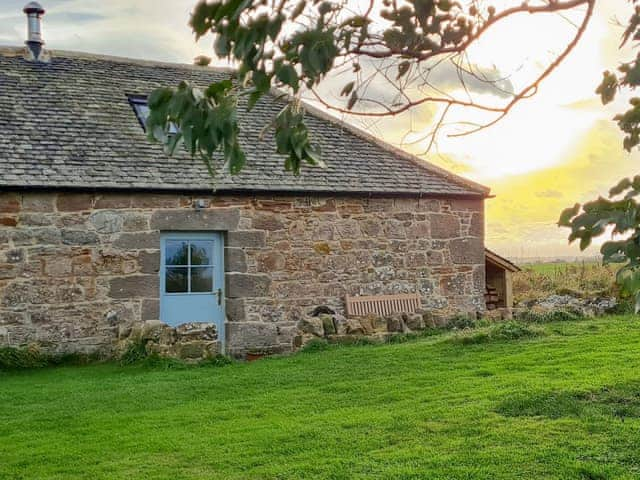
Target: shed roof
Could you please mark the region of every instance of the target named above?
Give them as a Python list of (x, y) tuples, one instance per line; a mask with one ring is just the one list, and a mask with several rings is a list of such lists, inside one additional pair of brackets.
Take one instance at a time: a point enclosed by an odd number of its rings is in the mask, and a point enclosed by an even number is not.
[[(131, 189), (181, 191), (210, 191), (214, 185), (204, 165), (184, 152), (178, 152), (172, 157), (167, 156), (160, 145), (149, 142), (128, 102), (127, 95), (146, 95), (159, 86), (176, 86), (182, 79), (203, 86), (230, 75), (230, 71), (201, 67), (153, 62), (68, 52), (52, 51), (50, 61), (46, 63), (25, 60), (25, 48), (2, 47), (0, 55), (0, 187), (33, 188)], [(375, 138), (308, 105), (307, 123), (315, 140), (321, 145), (327, 169), (304, 167), (299, 178), (283, 170), (283, 157), (276, 153), (273, 138), (259, 139), (260, 130), (282, 107), (282, 101), (268, 95), (250, 113), (240, 107), (241, 143), (247, 154), (247, 168), (235, 177), (223, 172), (215, 181), (217, 191), (346, 193), (362, 195), (391, 194), (406, 195), (487, 197), (489, 189), (439, 168)]]
[(498, 267), (511, 272), (517, 272), (522, 270), (515, 264), (509, 260), (486, 248), (485, 249), (485, 257), (487, 262), (489, 262)]

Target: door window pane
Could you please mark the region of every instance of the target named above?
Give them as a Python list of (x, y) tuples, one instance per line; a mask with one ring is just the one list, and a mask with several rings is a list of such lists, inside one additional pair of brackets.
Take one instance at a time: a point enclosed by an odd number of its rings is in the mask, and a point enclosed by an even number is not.
[(193, 267), (191, 270), (191, 292), (213, 292), (213, 267)]
[(184, 293), (188, 292), (188, 268), (184, 267), (180, 267), (178, 268), (175, 267), (171, 268), (166, 268), (165, 289), (167, 293)]
[(191, 241), (191, 265), (213, 265), (213, 247), (214, 243), (210, 241)]
[(188, 265), (188, 242), (184, 241), (177, 241), (167, 241), (166, 244), (166, 253), (165, 251), (167, 265)]

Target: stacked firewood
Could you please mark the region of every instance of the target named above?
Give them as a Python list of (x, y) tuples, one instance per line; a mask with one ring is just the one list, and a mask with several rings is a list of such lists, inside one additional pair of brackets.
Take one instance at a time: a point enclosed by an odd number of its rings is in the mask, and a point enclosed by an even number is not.
[(488, 285), (487, 285), (485, 289), (485, 301), (487, 310), (494, 310), (498, 308), (499, 297), (498, 296), (497, 289)]

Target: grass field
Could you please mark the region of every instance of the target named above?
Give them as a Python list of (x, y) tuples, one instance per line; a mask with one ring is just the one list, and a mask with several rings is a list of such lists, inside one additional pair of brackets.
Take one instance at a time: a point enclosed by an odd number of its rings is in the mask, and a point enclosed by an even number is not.
[(537, 273), (548, 274), (563, 274), (568, 271), (583, 269), (597, 268), (601, 266), (601, 262), (597, 262), (592, 260), (587, 261), (563, 262), (548, 262), (525, 264), (520, 266), (525, 270), (530, 270)]
[(513, 341), (487, 340), (476, 345), (452, 340), (451, 333), (396, 345), (346, 347), (222, 367), (171, 369), (109, 365), (55, 368), (0, 374), (0, 479), (256, 479), (315, 478), (462, 479), (640, 479), (640, 322), (631, 317), (611, 317), (597, 320), (544, 324), (544, 335), (532, 339)]
[(514, 274), (513, 282), (514, 298), (516, 302), (542, 299), (554, 294), (566, 294), (574, 296), (588, 298), (617, 296), (621, 295), (615, 283), (615, 275), (620, 266), (615, 264), (604, 265), (600, 262), (587, 262), (557, 263), (548, 263), (526, 264), (521, 266), (522, 271)]

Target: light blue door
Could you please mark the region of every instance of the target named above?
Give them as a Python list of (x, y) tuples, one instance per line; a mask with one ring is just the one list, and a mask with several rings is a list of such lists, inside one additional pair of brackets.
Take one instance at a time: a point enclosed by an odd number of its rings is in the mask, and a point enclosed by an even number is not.
[(163, 233), (161, 237), (161, 286), (160, 319), (169, 325), (174, 326), (190, 322), (201, 322), (216, 323), (219, 341), (224, 342), (224, 282), (223, 239), (221, 233)]

